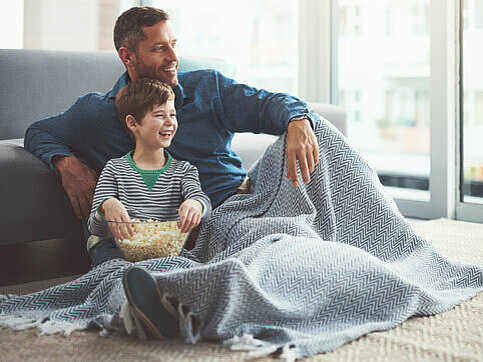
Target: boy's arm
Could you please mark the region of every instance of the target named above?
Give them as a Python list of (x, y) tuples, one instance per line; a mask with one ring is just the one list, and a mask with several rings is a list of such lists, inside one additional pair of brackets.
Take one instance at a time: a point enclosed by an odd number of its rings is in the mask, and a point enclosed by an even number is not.
[(202, 206), (202, 219), (206, 219), (210, 215), (212, 208), (211, 202), (209, 198), (202, 190), (201, 185), (199, 180), (198, 171), (194, 165), (187, 163), (188, 167), (182, 179), (181, 184), (183, 198), (186, 200), (189, 199), (197, 200)]
[(92, 205), (92, 207), (88, 222), (88, 230), (94, 235), (102, 237), (108, 235), (108, 229), (103, 212), (101, 212), (100, 208), (104, 201), (111, 198), (118, 198), (117, 188), (117, 181), (115, 175), (115, 168), (112, 162), (108, 161), (102, 171), (95, 189)]

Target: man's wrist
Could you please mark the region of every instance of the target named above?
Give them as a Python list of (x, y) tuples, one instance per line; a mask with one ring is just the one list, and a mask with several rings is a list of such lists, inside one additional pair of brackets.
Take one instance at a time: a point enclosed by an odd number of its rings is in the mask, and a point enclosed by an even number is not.
[[(307, 122), (309, 125), (311, 125), (310, 119), (308, 117), (304, 116), (299, 116), (301, 117), (295, 117), (290, 120), (288, 124), (288, 128), (290, 128), (292, 126), (298, 126), (302, 125)], [(302, 122), (305, 121), (307, 121), (306, 122)]]
[(72, 156), (56, 155), (52, 157), (51, 162), (52, 166), (60, 173), (65, 167), (68, 160), (66, 159), (69, 157), (71, 157)]
[(303, 115), (299, 116), (297, 116), (292, 118), (289, 122), (289, 123), (295, 121), (309, 120), (309, 118), (307, 116)]
[(294, 126), (299, 126), (297, 127), (303, 126), (303, 127), (307, 125), (311, 127), (312, 130), (314, 130), (314, 123), (313, 125), (312, 120), (309, 116), (305, 115), (301, 115), (303, 116), (297, 116), (292, 118), (289, 122), (287, 128), (287, 130)]

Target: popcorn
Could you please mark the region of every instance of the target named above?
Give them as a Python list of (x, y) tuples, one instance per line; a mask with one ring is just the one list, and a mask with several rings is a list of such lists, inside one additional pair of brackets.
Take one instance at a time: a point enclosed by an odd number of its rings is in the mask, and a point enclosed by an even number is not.
[(188, 233), (181, 233), (177, 225), (177, 221), (159, 222), (151, 219), (144, 222), (134, 219), (130, 222), (134, 228), (134, 234), (130, 239), (115, 240), (122, 251), (127, 261), (134, 262), (154, 258), (180, 255), (181, 250)]

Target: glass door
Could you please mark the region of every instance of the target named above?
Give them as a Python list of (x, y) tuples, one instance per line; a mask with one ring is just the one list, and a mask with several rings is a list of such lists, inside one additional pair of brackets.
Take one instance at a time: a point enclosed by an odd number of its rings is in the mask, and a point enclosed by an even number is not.
[(461, 74), (460, 93), (460, 134), (461, 142), (459, 148), (461, 152), (460, 163), (459, 201), (457, 212), (457, 218), (483, 222), (483, 95), (483, 73), (481, 67), (483, 63), (483, 0), (462, 0), (460, 11), (460, 70)]

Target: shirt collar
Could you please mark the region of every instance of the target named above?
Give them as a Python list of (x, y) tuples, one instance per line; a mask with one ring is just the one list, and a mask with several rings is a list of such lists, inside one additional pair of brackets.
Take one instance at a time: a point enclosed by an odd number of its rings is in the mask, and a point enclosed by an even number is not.
[(108, 93), (108, 97), (114, 99), (119, 91), (127, 84), (129, 80), (129, 76), (127, 71), (125, 71), (117, 81), (113, 87)]
[(186, 97), (183, 86), (181, 84), (178, 79), (178, 83), (177, 86), (173, 88), (173, 90), (175, 94), (175, 108), (180, 109), (183, 104)]
[[(119, 91), (130, 81), (130, 79), (127, 71), (125, 71), (117, 81), (113, 87), (108, 93), (108, 97), (114, 99)], [(183, 87), (178, 80), (178, 84), (173, 89), (175, 96), (175, 102), (176, 108), (181, 108), (184, 102), (186, 95)]]

